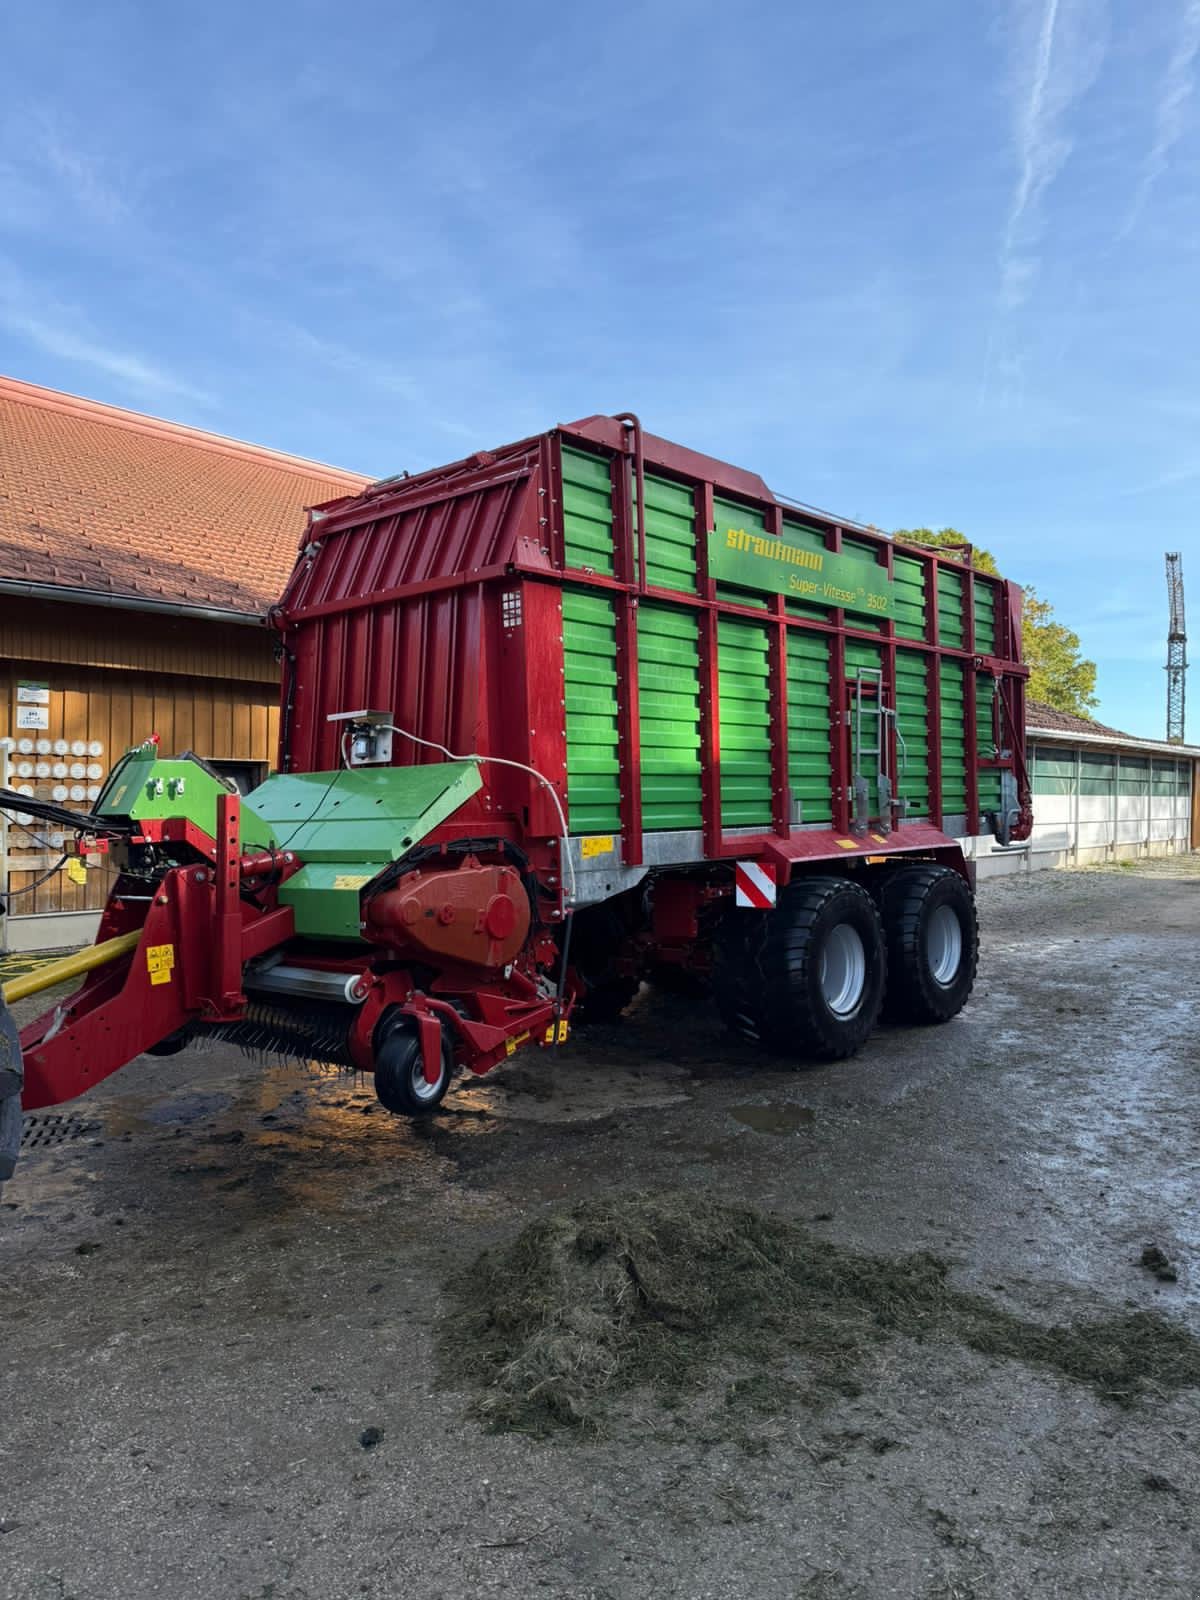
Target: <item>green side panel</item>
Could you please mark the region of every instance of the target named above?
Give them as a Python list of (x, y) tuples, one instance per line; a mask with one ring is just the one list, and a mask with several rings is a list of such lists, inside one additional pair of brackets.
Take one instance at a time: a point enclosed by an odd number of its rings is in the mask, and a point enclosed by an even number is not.
[(614, 576), (613, 518), (611, 473), (608, 459), (562, 445), (561, 452), (565, 559), (567, 567), (589, 567), (601, 575)]
[(788, 778), (793, 803), (799, 802), (801, 823), (832, 822), (830, 734), (830, 644), (825, 636), (789, 628), (787, 639)]
[(966, 813), (966, 753), (964, 731), (964, 706), (963, 669), (958, 663), (944, 660), (939, 665), (940, 697), (941, 702), (940, 719), (942, 774), (942, 811), (944, 816), (958, 816)]
[[(714, 501), (714, 524), (717, 528), (728, 526), (743, 529), (752, 536), (767, 537), (767, 530), (764, 516), (753, 509), (715, 496)], [(761, 591), (746, 589), (727, 583), (718, 582), (715, 586), (716, 598), (731, 603), (762, 610), (769, 609), (769, 598)]]
[[(993, 719), (993, 708), (996, 690), (995, 681), (990, 674), (976, 674), (976, 723), (978, 756), (982, 759), (994, 759), (996, 752)], [(978, 798), (981, 817), (999, 809), (1001, 800), (1001, 774), (999, 770), (980, 767), (977, 776)]]
[(563, 632), (569, 828), (576, 834), (613, 832), (620, 828), (616, 628), (614, 604), (608, 597), (566, 588), (563, 592)]
[[(884, 569), (878, 567), (876, 545), (848, 536), (843, 536), (843, 553), (847, 556), (858, 559), (875, 567), (884, 575)], [(849, 612), (848, 617), (853, 626), (861, 630), (877, 632), (881, 631), (881, 623), (865, 612)]]
[(962, 648), (965, 642), (963, 588), (961, 574), (944, 569), (938, 569), (937, 597), (940, 644)]
[(718, 621), (718, 642), (721, 816), (723, 827), (769, 825), (772, 817), (768, 629), (756, 623), (721, 617)]
[(698, 620), (694, 613), (647, 601), (639, 607), (637, 628), (642, 821), (644, 830), (697, 829), (702, 825), (701, 778), (700, 692)]
[[(651, 474), (645, 474), (645, 528), (647, 580), (650, 585), (693, 594), (697, 592), (697, 567), (695, 506), (692, 492), (685, 487)], [(636, 516), (632, 525), (636, 530)], [(635, 566), (637, 556), (635, 539)]]
[(294, 850), (305, 865), (279, 888), (280, 903), (294, 907), (297, 934), (314, 937), (358, 938), (360, 890), (391, 862), (397, 860), (482, 788), (477, 763), (459, 760), (408, 767), (365, 767), (334, 772), (272, 775), (244, 801), (272, 830), (277, 848)]
[(928, 705), (927, 701), (928, 665), (926, 657), (917, 651), (898, 649), (896, 656), (896, 698), (898, 741), (898, 772), (897, 795), (908, 802), (905, 815), (910, 818), (927, 817), (930, 812)]
[[(880, 647), (847, 639), (845, 651), (845, 669), (847, 682), (853, 683), (858, 668), (878, 670), (883, 663)], [(850, 717), (852, 769), (862, 774), (870, 785), (870, 804), (872, 814), (876, 809), (876, 795), (875, 784), (878, 773), (878, 761), (875, 756), (861, 755), (854, 748), (856, 725), (853, 707), (851, 704)], [(863, 722), (863, 744), (868, 747), (876, 745), (876, 718), (873, 701), (869, 700), (865, 702)]]
[[(216, 836), (217, 798), (230, 790), (195, 760), (159, 759), (153, 751), (136, 754), (115, 769), (93, 808), (99, 814), (146, 820), (186, 818), (212, 839)], [(244, 847), (256, 845), (265, 848), (276, 842), (270, 826), (262, 820), (252, 805), (244, 801), (241, 808), (241, 842)]]
[(976, 575), (973, 582), (974, 600), (975, 650), (984, 655), (995, 655), (996, 643), (996, 586)]
[(894, 554), (894, 618), (897, 637), (924, 639), (926, 630), (926, 614), (925, 609), (927, 564), (912, 557), (901, 555), (898, 550)]
[[(790, 544), (802, 549), (824, 552), (828, 549), (825, 539), (819, 531), (786, 517), (783, 520), (784, 539)], [(785, 597), (785, 607), (788, 615), (826, 622), (829, 618), (829, 608), (821, 603), (794, 600)]]

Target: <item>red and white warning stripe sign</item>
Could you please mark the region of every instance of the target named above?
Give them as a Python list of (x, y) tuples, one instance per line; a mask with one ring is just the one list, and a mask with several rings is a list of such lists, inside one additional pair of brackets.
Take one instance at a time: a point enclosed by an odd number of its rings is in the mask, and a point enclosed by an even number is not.
[(737, 907), (765, 910), (775, 906), (777, 895), (777, 870), (775, 866), (753, 861), (737, 861), (735, 865), (735, 903)]

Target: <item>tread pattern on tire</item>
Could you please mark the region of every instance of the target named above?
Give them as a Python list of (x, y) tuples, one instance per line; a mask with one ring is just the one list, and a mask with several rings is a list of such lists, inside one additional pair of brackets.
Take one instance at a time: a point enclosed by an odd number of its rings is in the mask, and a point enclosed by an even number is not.
[[(884, 884), (880, 896), (888, 954), (889, 979), (884, 1002), (884, 1012), (890, 1019), (919, 1023), (944, 1023), (959, 1013), (971, 994), (977, 972), (979, 939), (975, 899), (959, 874), (949, 867), (931, 863), (898, 869)], [(965, 915), (963, 966), (954, 984), (945, 988), (935, 983), (920, 950), (920, 928), (934, 890), (948, 881), (962, 888), (952, 896)]]
[[(882, 1001), (886, 967), (885, 941), (878, 910), (869, 893), (845, 877), (815, 877), (802, 879), (785, 890), (773, 913), (727, 918), (716, 943), (714, 973), (718, 1007), (725, 1021), (735, 1031), (777, 1053), (819, 1060), (842, 1060), (858, 1051), (876, 1022)], [(862, 1006), (852, 1019), (836, 1018), (814, 993), (811, 965), (818, 953), (813, 935), (828, 908), (844, 897), (862, 926), (868, 959), (867, 985)]]

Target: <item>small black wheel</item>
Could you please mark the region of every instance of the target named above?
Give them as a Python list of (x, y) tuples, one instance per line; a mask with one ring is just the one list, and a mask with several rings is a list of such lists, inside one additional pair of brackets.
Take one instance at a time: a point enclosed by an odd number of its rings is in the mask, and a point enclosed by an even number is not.
[(441, 1032), (440, 1075), (432, 1085), (425, 1077), (423, 1057), (417, 1028), (407, 1017), (389, 1027), (376, 1048), (374, 1074), (376, 1094), (383, 1105), (395, 1114), (421, 1118), (433, 1113), (444, 1098), (453, 1074), (453, 1054), (451, 1042), (443, 1025)]
[(719, 1007), (727, 1022), (746, 1037), (753, 1038), (775, 1053), (811, 1060), (841, 1060), (857, 1052), (870, 1034), (881, 1008), (886, 974), (886, 956), (879, 914), (869, 893), (847, 878), (813, 877), (797, 881), (782, 894), (776, 909), (765, 913), (732, 912), (720, 929), (714, 948), (714, 979)]
[(885, 879), (880, 896), (888, 951), (888, 980), (884, 1011), (890, 1018), (917, 1023), (945, 1023), (961, 1011), (973, 988), (978, 962), (978, 926), (974, 898), (962, 876), (951, 868), (932, 863), (896, 869)]

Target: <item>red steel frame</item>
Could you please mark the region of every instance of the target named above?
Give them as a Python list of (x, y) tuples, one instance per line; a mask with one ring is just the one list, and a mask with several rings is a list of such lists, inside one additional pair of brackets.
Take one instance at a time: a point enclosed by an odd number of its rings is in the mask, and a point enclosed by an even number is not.
[[(752, 474), (644, 433), (635, 416), (614, 417), (595, 417), (327, 508), (311, 528), (314, 578), (299, 566), (277, 615), (288, 645), (324, 690), (281, 734), (281, 765), (318, 771), (328, 756), (318, 722), (332, 709), (351, 709), (360, 683), (337, 658), (347, 642), (326, 636), (352, 616), (370, 613), (371, 650), (386, 660), (414, 615), (463, 617), (470, 603), (483, 678), (495, 660), (505, 693), (476, 703), (477, 750), (528, 763), (546, 776), (567, 805), (560, 586), (565, 581), (611, 596), (616, 620), (622, 859), (629, 866), (643, 862), (637, 667), (637, 609), (646, 597), (696, 611), (699, 622), (702, 829), (704, 857), (715, 861), (763, 854), (789, 873), (791, 862), (910, 850), (959, 850), (942, 831), (939, 659), (963, 662), (968, 831), (979, 831), (975, 670), (996, 671), (1013, 755), (1004, 764), (1015, 770), (1025, 814), (1012, 837), (1024, 837), (1031, 825), (1023, 750), (1023, 684), (1028, 671), (1019, 663), (1019, 589), (996, 582), (997, 657), (979, 658), (974, 649), (972, 569), (937, 553), (912, 550), (925, 567), (926, 637), (899, 639), (892, 619), (867, 629), (837, 608), (823, 621), (789, 616), (783, 596), (771, 596), (766, 611), (719, 599), (705, 559), (716, 493), (763, 513), (768, 531), (781, 532), (786, 507)], [(848, 640), (866, 641), (880, 649), (886, 694), (894, 705), (897, 646), (926, 657), (931, 816), (861, 839), (851, 834), (851, 753), (844, 699)], [(719, 615), (746, 617), (769, 630), (772, 822), (760, 835), (727, 837), (720, 818), (720, 735), (717, 624)], [(788, 787), (786, 641), (791, 627), (822, 634), (830, 640), (832, 828), (792, 833)], [(485, 790), (436, 835), (465, 838), (485, 825), (523, 845), (537, 870), (557, 875), (555, 812), (540, 785), (522, 775), (484, 766)], [(607, 460), (613, 489), (614, 576), (566, 567), (560, 444), (565, 441)], [(648, 469), (692, 488), (696, 514), (697, 594), (691, 595), (651, 585), (646, 565), (643, 478)], [(428, 542), (434, 515), (449, 555), (442, 571), (372, 590), (360, 580), (338, 586), (339, 539)], [(429, 729), (450, 726), (454, 700), (475, 687), (452, 675), (444, 652), (431, 661), (411, 646), (400, 677)], [(468, 571), (452, 551), (471, 543), (470, 520), (500, 490), (511, 520)], [(944, 645), (938, 635), (938, 571), (943, 565), (960, 575), (965, 636), (961, 648)], [(498, 637), (499, 592), (519, 593), (523, 624)], [(804, 523), (822, 532), (831, 553), (843, 547), (843, 526), (804, 510)], [(892, 541), (856, 527), (855, 541), (876, 543), (878, 563), (893, 575)], [(896, 773), (895, 728), (888, 726), (889, 769)], [(400, 748), (398, 761), (437, 759)], [(398, 690), (381, 680), (381, 696)]]

